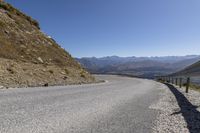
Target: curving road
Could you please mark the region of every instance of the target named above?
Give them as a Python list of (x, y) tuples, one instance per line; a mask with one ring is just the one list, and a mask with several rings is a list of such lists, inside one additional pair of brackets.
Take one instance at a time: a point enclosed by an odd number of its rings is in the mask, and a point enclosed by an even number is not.
[(96, 76), (99, 78), (108, 81), (104, 83), (85, 85), (78, 85), (59, 87), (37, 88), (28, 88), (0, 90), (0, 132), (3, 133), (147, 133), (152, 131), (152, 128), (157, 112), (148, 108), (148, 107), (159, 99), (160, 88), (164, 86), (153, 81), (141, 79), (132, 78), (116, 76)]

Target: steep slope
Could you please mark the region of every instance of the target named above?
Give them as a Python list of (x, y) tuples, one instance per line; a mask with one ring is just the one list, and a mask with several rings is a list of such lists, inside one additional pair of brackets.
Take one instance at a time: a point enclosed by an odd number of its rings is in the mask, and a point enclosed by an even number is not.
[(200, 61), (184, 69), (183, 70), (176, 73), (174, 74), (177, 75), (182, 75), (195, 76), (200, 76)]
[(196, 57), (196, 58), (187, 59), (180, 61), (170, 64), (169, 68), (170, 67), (175, 69), (173, 70), (179, 71), (184, 69), (192, 65), (200, 60), (200, 57)]
[(75, 60), (50, 37), (41, 32), (38, 22), (30, 17), (24, 14), (10, 5), (10, 4), (4, 2), (0, 2), (0, 85), (11, 87), (31, 86), (52, 85), (61, 85), (68, 84), (85, 83), (94, 82), (94, 78), (79, 65)]

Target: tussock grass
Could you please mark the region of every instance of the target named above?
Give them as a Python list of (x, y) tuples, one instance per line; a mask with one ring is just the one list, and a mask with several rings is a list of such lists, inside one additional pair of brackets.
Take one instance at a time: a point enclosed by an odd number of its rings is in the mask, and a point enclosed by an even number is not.
[(190, 89), (197, 91), (199, 91), (200, 93), (200, 86), (195, 84), (190, 84)]
[(0, 16), (0, 67), (3, 67), (0, 70), (0, 82), (2, 86), (9, 87), (18, 87), (43, 86), (44, 84), (53, 85), (65, 85), (69, 84), (90, 83), (95, 82), (95, 79), (81, 67), (79, 63), (74, 60), (71, 55), (57, 44), (56, 41), (49, 37), (45, 34), (39, 30), (39, 24), (35, 20), (28, 16), (24, 14), (10, 5), (4, 2), (0, 2), (1, 15)]
[(0, 4), (0, 8), (1, 8), (11, 13), (8, 13), (11, 18), (13, 16), (10, 14), (15, 14), (16, 15), (24, 18), (28, 21), (33, 25), (37, 27), (39, 30), (40, 28), (39, 23), (35, 20), (28, 16), (23, 13), (9, 4), (4, 2), (1, 2)]
[(5, 25), (5, 23), (1, 21), (0, 22), (0, 27), (4, 27)]

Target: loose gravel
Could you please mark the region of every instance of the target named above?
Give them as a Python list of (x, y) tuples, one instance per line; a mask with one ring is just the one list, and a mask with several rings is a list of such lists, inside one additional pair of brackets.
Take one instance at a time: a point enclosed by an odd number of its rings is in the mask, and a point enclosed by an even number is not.
[(175, 88), (171, 85), (166, 85), (165, 89), (164, 89), (161, 97), (162, 97), (157, 103), (149, 107), (153, 109), (159, 110), (159, 116), (158, 114), (157, 119), (155, 122), (154, 131), (152, 132), (157, 133), (200, 133), (200, 106), (199, 108), (200, 102), (200, 93), (192, 90), (187, 94), (185, 92), (185, 88)]

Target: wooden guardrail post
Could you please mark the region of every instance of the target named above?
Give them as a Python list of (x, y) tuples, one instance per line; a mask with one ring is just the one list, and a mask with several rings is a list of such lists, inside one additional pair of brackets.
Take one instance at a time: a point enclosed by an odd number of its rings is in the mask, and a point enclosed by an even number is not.
[(190, 92), (189, 91), (190, 82), (190, 78), (188, 76), (186, 86), (186, 93)]
[(174, 84), (174, 78), (172, 76), (172, 84)]
[(179, 81), (179, 87), (182, 88), (182, 78), (180, 78)]
[(176, 81), (176, 85), (178, 85), (178, 80), (177, 77), (175, 83)]

